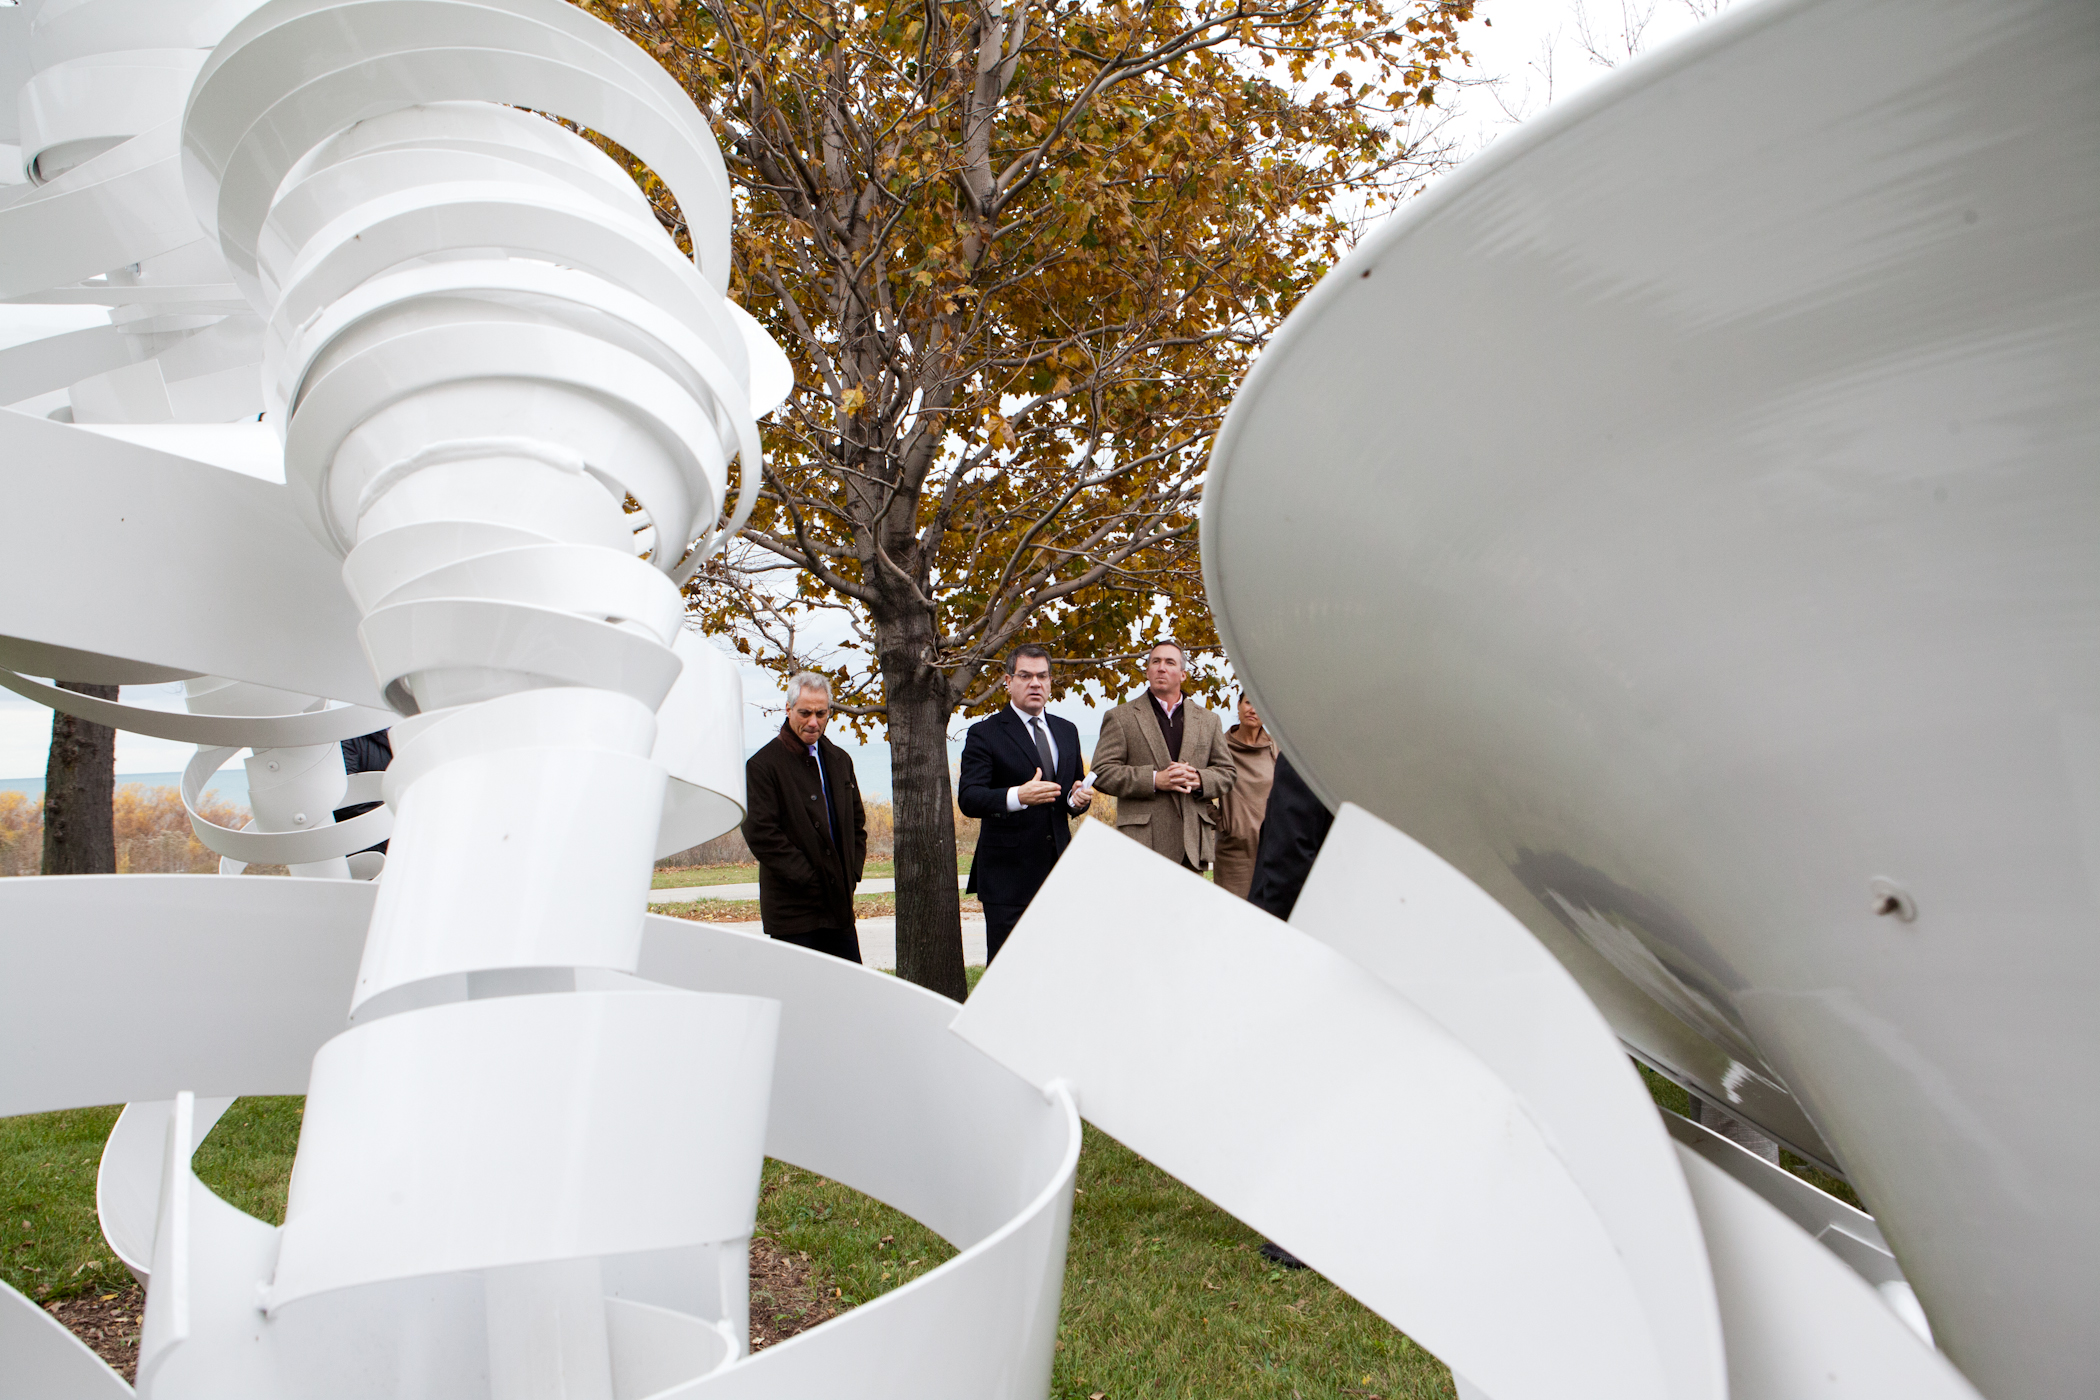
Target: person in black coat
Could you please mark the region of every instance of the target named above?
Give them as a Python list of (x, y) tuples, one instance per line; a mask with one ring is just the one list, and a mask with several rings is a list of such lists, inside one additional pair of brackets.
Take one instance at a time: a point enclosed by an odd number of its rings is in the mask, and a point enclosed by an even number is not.
[[(1335, 819), (1294, 768), (1287, 756), (1279, 752), (1259, 839), (1249, 901), (1279, 919), (1288, 920)], [(1273, 1241), (1264, 1241), (1259, 1250), (1263, 1257), (1291, 1269), (1305, 1269), (1304, 1262)]]
[(742, 834), (759, 864), (760, 910), (764, 931), (771, 937), (857, 963), (861, 962), (852, 899), (865, 868), (866, 818), (851, 758), (822, 734), (830, 713), (830, 686), (825, 678), (805, 671), (790, 679), (788, 715), (779, 735), (761, 747), (747, 762), (747, 809)]
[[(380, 730), (364, 735), (342, 740), (340, 745), (344, 758), (346, 775), (387, 770), (392, 761), (390, 730)], [(377, 802), (356, 803), (333, 811), (335, 822), (341, 823), (383, 805)], [(366, 850), (386, 854), (388, 842), (382, 841)]]
[(1017, 648), (1008, 661), (1005, 682), (1010, 705), (969, 729), (960, 765), (958, 803), (963, 813), (982, 822), (967, 889), (982, 902), (986, 917), (988, 961), (996, 955), (1071, 839), (1070, 819), (1090, 806), (1092, 791), (1081, 784), (1081, 756), (1077, 729), (1068, 721), (1044, 712), (1051, 686), (1051, 662), (1046, 649), (1031, 643)]
[(1279, 754), (1258, 843), (1249, 901), (1277, 918), (1287, 921), (1335, 818), (1295, 770), (1287, 755)]

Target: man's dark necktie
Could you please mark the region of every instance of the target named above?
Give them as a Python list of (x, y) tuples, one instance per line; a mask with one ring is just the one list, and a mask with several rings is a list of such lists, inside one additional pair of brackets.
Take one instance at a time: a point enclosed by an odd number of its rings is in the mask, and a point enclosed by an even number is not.
[(1041, 717), (1029, 720), (1042, 766), (1042, 776), (1050, 781), (1056, 782), (1057, 765), (1045, 732)]
[(843, 846), (840, 840), (836, 817), (829, 793), (828, 778), (824, 771), (821, 753), (814, 750), (816, 746), (812, 746), (811, 756), (815, 762), (819, 773), (820, 787), (827, 825), (827, 829), (833, 844), (843, 860), (844, 856)]

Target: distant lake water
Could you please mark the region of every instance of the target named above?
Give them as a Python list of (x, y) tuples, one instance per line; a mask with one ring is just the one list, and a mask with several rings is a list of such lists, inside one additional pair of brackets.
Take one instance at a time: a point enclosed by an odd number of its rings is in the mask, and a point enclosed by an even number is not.
[[(244, 806), (248, 803), (248, 779), (244, 767), (236, 760), (223, 767), (206, 786), (205, 792)], [(182, 779), (179, 772), (119, 773), (115, 775), (116, 785), (137, 784), (149, 787), (179, 787)], [(18, 778), (0, 778), (0, 791), (18, 791), (41, 796), (45, 785), (43, 776)]]

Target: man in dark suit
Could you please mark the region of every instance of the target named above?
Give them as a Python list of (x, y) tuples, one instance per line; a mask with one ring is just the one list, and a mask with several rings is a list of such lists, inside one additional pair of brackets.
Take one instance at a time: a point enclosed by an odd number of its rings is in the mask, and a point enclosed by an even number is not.
[(778, 736), (761, 747), (747, 763), (747, 814), (743, 825), (744, 839), (759, 863), (760, 909), (764, 930), (770, 937), (860, 963), (852, 897), (865, 869), (866, 816), (850, 757), (822, 734), (832, 706), (829, 681), (806, 671), (790, 679), (788, 715)]
[(1092, 791), (1081, 784), (1080, 747), (1076, 728), (1067, 720), (1044, 713), (1051, 686), (1051, 662), (1046, 649), (1029, 643), (1015, 649), (1005, 668), (1009, 706), (969, 728), (961, 761), (957, 800), (964, 814), (982, 823), (967, 890), (982, 902), (986, 915), (988, 959), (994, 958), (1071, 838), (1070, 819), (1090, 806)]

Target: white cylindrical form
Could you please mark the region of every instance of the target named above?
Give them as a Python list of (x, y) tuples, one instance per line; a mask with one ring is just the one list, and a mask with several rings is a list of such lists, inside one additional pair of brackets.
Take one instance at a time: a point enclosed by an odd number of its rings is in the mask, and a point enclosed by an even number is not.
[[(564, 4), (433, 0), (394, 5), (312, 0), (266, 6), (234, 29), (204, 65), (183, 124), (189, 197), (266, 326), (264, 393), (285, 440), (286, 477), (317, 537), (341, 555), (376, 684), (403, 714), (384, 791), (397, 817), (353, 1004), (361, 1024), (324, 1052), (313, 1088), (276, 1294), (310, 1319), (334, 1297), (436, 1269), (480, 1272), (491, 1396), (610, 1396), (613, 1363), (598, 1255), (647, 1247), (652, 1229), (685, 1248), (748, 1237), (761, 1153), (755, 1128), (742, 1134), (723, 1180), (620, 1179), (620, 1155), (576, 1159), (537, 1123), (538, 1062), (588, 1009), (576, 979), (632, 972), (667, 789), (654, 714), (680, 676), (681, 581), (710, 547), (737, 457), (748, 487), (758, 468), (744, 335), (719, 291), (728, 225), (720, 158), (689, 100), (628, 43)], [(373, 1104), (416, 1092), (407, 1079), (378, 1084), (351, 1049), (379, 1041), (417, 1044), (431, 1083), (467, 1074), (491, 1116), (476, 1142), (513, 1141), (517, 1156), (445, 1172), (416, 1154), (449, 1152), (430, 1124), (388, 1120)], [(704, 266), (681, 255), (628, 175), (598, 150), (525, 106), (583, 120), (648, 154), (684, 200)], [(531, 1244), (578, 1193), (619, 1196), (620, 1229), (586, 1229), (568, 1244)], [(359, 1223), (408, 1199), (427, 1221), (384, 1249)], [(712, 1067), (762, 1111), (766, 1067), (738, 1061)], [(706, 1133), (692, 1096), (655, 1127)], [(448, 1219), (452, 1250), (416, 1255)], [(616, 1084), (585, 1085), (600, 1108), (617, 1107)], [(642, 1060), (616, 1059), (605, 1072), (635, 1080)], [(681, 1041), (673, 1050), (698, 1071), (707, 1054)], [(638, 557), (636, 524), (647, 522), (654, 551)], [(549, 68), (545, 44), (564, 38), (561, 63)], [(655, 1000), (613, 996), (635, 1014)]]

